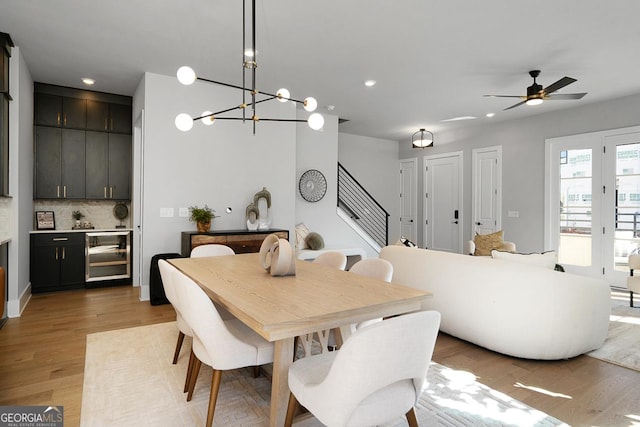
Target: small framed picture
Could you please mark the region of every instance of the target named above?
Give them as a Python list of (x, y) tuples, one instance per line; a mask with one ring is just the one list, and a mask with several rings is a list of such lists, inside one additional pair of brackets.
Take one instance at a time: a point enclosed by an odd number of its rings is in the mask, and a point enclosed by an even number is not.
[(36, 211), (36, 230), (55, 230), (55, 220), (53, 211)]

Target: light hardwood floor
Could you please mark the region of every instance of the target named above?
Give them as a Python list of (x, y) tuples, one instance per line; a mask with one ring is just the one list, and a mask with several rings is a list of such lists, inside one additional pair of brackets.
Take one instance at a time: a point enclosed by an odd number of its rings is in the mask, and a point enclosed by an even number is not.
[[(64, 405), (66, 426), (79, 426), (83, 378), (86, 336), (91, 333), (170, 321), (176, 317), (170, 305), (153, 306), (138, 300), (138, 289), (130, 287), (115, 287), (39, 295), (34, 295), (20, 318), (10, 319), (0, 331), (0, 405)], [(433, 360), (449, 367), (474, 373), (480, 382), (505, 393), (529, 405), (575, 426), (623, 426), (640, 425), (640, 373), (584, 356), (565, 361), (534, 361), (512, 358), (492, 352), (441, 333), (437, 342)]]

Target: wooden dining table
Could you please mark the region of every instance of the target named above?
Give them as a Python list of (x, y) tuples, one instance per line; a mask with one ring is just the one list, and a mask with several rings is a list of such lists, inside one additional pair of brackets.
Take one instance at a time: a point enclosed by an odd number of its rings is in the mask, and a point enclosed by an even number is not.
[(265, 339), (274, 343), (274, 357), (272, 381), (270, 415), (270, 426), (283, 426), (289, 394), (288, 381), (288, 370), (293, 361), (295, 337), (323, 330), (339, 328), (371, 319), (401, 314), (419, 310), (423, 301), (432, 295), (428, 292), (350, 273), (314, 263), (298, 260), (296, 264), (296, 276), (272, 276), (263, 268), (257, 253), (225, 256), (196, 258), (176, 258), (168, 261), (198, 284), (214, 302), (225, 309)]

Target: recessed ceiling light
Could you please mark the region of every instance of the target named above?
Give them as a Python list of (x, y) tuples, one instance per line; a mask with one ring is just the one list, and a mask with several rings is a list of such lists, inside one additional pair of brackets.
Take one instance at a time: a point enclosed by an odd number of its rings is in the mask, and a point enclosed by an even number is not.
[(95, 80), (90, 78), (82, 78), (82, 82), (87, 85), (93, 85), (95, 84)]
[(488, 113), (487, 112), (486, 117), (490, 118), (495, 116), (495, 113)]
[(376, 82), (375, 80), (367, 80), (364, 82), (365, 86), (370, 87), (371, 87), (375, 86)]
[(443, 122), (459, 121), (466, 120), (472, 120), (477, 118), (473, 116), (459, 116), (461, 117), (456, 117), (448, 119), (442, 120), (440, 121)]

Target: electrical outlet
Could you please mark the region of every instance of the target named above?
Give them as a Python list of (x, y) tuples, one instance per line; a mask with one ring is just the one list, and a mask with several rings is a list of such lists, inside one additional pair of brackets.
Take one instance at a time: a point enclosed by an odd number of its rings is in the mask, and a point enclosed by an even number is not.
[(179, 209), (179, 217), (189, 217), (189, 213), (188, 208), (182, 207), (180, 208)]

